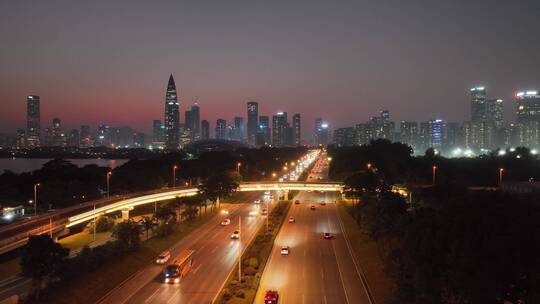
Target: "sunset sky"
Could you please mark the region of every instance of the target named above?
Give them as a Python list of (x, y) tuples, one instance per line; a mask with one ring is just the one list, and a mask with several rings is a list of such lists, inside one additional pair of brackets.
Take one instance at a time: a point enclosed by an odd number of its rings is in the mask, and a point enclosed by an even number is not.
[(272, 114), (279, 110), (302, 114), (305, 137), (311, 136), (315, 117), (322, 116), (334, 128), (348, 126), (364, 121), (382, 109), (390, 110), (393, 120), (424, 120), (440, 118), (450, 121), (469, 120), (469, 87), (479, 84), (485, 85), (490, 96), (505, 99), (505, 120), (514, 121), (512, 95), (516, 90), (540, 89), (540, 0), (439, 1), (435, 0), (356, 1), (4, 1), (0, 2), (0, 132), (14, 133), (17, 127), (25, 127), (25, 95), (41, 95), (42, 128), (48, 126), (52, 117), (60, 117), (67, 129), (90, 123), (93, 129), (101, 121), (113, 126), (127, 125), (145, 132), (150, 132), (153, 119), (163, 119), (165, 87), (170, 73), (174, 74), (181, 102), (182, 120), (185, 109), (198, 97), (203, 119), (210, 120), (212, 129), (218, 116), (230, 120), (235, 116), (246, 116), (246, 101), (259, 101), (261, 114)]

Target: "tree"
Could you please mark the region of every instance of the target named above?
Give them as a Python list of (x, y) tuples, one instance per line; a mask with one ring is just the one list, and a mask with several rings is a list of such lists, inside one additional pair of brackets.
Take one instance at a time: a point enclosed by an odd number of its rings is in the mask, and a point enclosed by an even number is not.
[(146, 236), (146, 240), (150, 239), (149, 238), (149, 236), (148, 232), (154, 227), (154, 223), (150, 217), (144, 216), (143, 216), (141, 221), (139, 222), (141, 223), (144, 230), (145, 230)]
[(113, 227), (112, 232), (112, 236), (121, 242), (125, 247), (130, 249), (139, 247), (140, 241), (140, 226), (131, 220), (127, 220)]
[(167, 206), (161, 206), (156, 210), (155, 217), (158, 221), (159, 222), (165, 221), (167, 222), (170, 217), (175, 215), (176, 214), (174, 210)]
[(42, 286), (43, 280), (48, 277), (53, 277), (57, 275), (57, 271), (62, 264), (69, 253), (69, 249), (63, 247), (59, 244), (54, 242), (49, 236), (43, 235), (39, 235), (35, 236), (31, 236), (27, 244), (22, 253), (21, 260), (21, 267), (23, 275), (32, 279), (32, 284), (35, 289), (35, 294), (36, 298), (39, 298), (39, 294)]
[(236, 176), (231, 172), (221, 171), (211, 175), (207, 178), (203, 180), (199, 187), (199, 193), (201, 196), (210, 200), (215, 204), (219, 199), (223, 199), (231, 195), (237, 189), (239, 185), (237, 181)]
[(344, 184), (344, 191), (347, 197), (357, 200), (364, 194), (368, 193), (369, 194), (374, 193), (382, 184), (378, 177), (373, 171), (369, 170), (370, 171), (361, 171), (357, 172), (345, 179)]

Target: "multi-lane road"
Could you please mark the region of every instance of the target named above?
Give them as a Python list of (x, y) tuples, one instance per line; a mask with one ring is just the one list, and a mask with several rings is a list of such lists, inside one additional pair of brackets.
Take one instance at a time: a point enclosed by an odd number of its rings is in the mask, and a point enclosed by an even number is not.
[[(162, 283), (162, 273), (164, 266), (150, 264), (104, 297), (99, 303), (114, 303), (118, 304), (129, 303), (211, 303), (221, 288), (228, 275), (234, 266), (238, 258), (240, 242), (243, 249), (254, 235), (258, 227), (264, 223), (263, 216), (249, 214), (263, 207), (252, 203), (256, 199), (260, 199), (262, 193), (258, 192), (244, 195), (243, 203), (234, 205), (229, 210), (230, 214), (217, 216), (184, 238), (171, 249), (172, 258), (177, 257), (182, 250), (189, 249), (195, 250), (192, 269), (180, 284), (175, 285)], [(241, 219), (241, 241), (229, 238), (233, 231), (238, 229), (239, 215)], [(230, 225), (221, 227), (220, 222), (225, 218), (231, 219)]]
[[(294, 204), (289, 211), (289, 217), (295, 217), (295, 223), (285, 222), (277, 237), (269, 261), (265, 269), (254, 303), (264, 303), (264, 294), (266, 290), (277, 290), (279, 294), (279, 303), (351, 303), (370, 304), (366, 290), (362, 282), (359, 266), (347, 243), (335, 202), (338, 198), (336, 193), (300, 192), (295, 198), (300, 204)], [(327, 163), (321, 159), (310, 174), (310, 179), (327, 179)], [(290, 246), (290, 255), (281, 255), (281, 246)], [(324, 232), (330, 232), (335, 238), (328, 240), (323, 238)], [(311, 210), (311, 205), (315, 205), (315, 210)], [(320, 205), (323, 200), (327, 205)]]

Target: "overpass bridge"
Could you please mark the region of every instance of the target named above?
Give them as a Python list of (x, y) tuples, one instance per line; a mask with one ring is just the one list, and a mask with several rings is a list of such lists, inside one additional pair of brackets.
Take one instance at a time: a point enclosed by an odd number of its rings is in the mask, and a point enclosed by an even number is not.
[[(42, 215), (30, 220), (5, 226), (0, 229), (0, 254), (4, 253), (25, 245), (28, 239), (32, 235), (43, 234), (54, 234), (59, 233), (69, 227), (74, 226), (92, 220), (101, 215), (117, 212), (122, 212), (122, 217), (129, 218), (129, 211), (138, 206), (173, 199), (177, 197), (184, 197), (196, 195), (199, 189), (195, 187), (178, 187), (138, 193), (125, 198), (119, 198), (108, 200), (102, 200), (87, 202), (80, 205), (71, 207), (48, 214)], [(335, 191), (342, 192), (344, 186), (340, 183), (330, 182), (286, 182), (265, 181), (261, 182), (241, 182), (237, 190), (238, 192), (260, 191), (280, 191), (284, 193), (285, 199), (288, 199), (288, 195), (289, 191)]]

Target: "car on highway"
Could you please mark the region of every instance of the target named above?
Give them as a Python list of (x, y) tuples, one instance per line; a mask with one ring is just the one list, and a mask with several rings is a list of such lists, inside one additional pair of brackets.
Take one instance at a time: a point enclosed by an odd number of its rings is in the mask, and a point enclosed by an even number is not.
[(311, 210), (315, 210), (316, 209), (315, 205), (311, 205), (310, 208)]
[(296, 205), (300, 204), (300, 200), (295, 200), (295, 204), (298, 204)]
[(320, 204), (321, 206), (325, 206), (326, 204), (326, 202), (325, 201), (321, 201)]
[(282, 246), (281, 249), (281, 255), (289, 255), (290, 250), (289, 247), (290, 246)]
[(257, 199), (252, 202), (255, 204), (260, 204), (260, 199)]
[(155, 261), (157, 265), (158, 264), (164, 264), (170, 259), (171, 255), (169, 251), (164, 251), (157, 257)]
[(264, 300), (264, 304), (276, 304), (278, 303), (279, 295), (277, 291), (273, 290), (267, 290), (265, 293)]
[(231, 222), (231, 220), (229, 219), (224, 219), (221, 223), (222, 226), (226, 226), (230, 224)]
[(268, 213), (266, 208), (264, 208), (261, 210), (261, 214), (263, 215), (267, 215), (267, 213)]
[(330, 233), (330, 232), (326, 232), (323, 234), (323, 238), (326, 239), (332, 239), (334, 237), (333, 234)]
[(293, 217), (289, 217), (288, 222), (290, 223), (294, 223), (295, 222), (295, 218)]
[(240, 232), (237, 230), (235, 230), (231, 235), (231, 239), (239, 239), (240, 237)]

